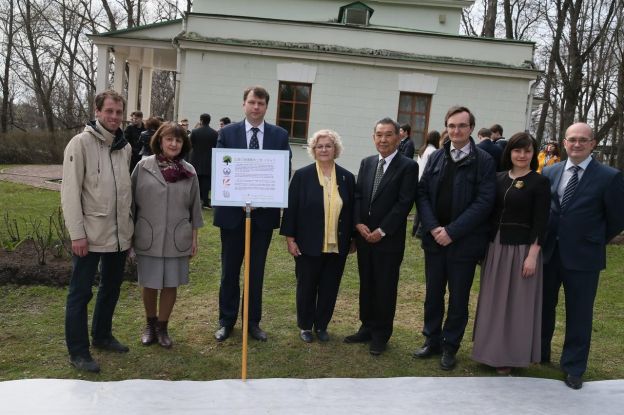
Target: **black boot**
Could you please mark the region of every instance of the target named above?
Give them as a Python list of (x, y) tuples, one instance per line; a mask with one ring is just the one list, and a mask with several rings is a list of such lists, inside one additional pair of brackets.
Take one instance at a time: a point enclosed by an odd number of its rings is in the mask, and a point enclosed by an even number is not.
[(172, 340), (169, 336), (167, 327), (168, 325), (168, 321), (157, 321), (156, 331), (158, 342), (162, 347), (167, 348), (171, 348), (173, 344)]
[(146, 346), (155, 343), (157, 340), (156, 333), (156, 329), (157, 317), (147, 317), (147, 323), (141, 337), (141, 343)]

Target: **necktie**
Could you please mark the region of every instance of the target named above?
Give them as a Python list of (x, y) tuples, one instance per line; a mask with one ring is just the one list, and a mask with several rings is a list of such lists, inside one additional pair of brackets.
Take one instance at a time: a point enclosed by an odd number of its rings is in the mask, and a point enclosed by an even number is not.
[(383, 159), (379, 160), (374, 180), (371, 200), (375, 195), (382, 178), (384, 173), (383, 168), (385, 164), (385, 159), (381, 158)]
[(257, 135), (258, 132), (260, 131), (259, 128), (254, 127), (250, 130), (252, 130), (252, 134), (249, 145), (249, 149), (259, 149), (259, 143)]
[(578, 166), (572, 166), (570, 169), (573, 173), (567, 184), (562, 198), (561, 205), (562, 211), (566, 205), (571, 199), (578, 184), (579, 179), (578, 178), (578, 172), (581, 168)]
[(453, 149), (452, 151), (453, 155), (453, 159), (456, 161), (458, 161), (460, 159), (462, 152), (461, 150), (457, 149)]

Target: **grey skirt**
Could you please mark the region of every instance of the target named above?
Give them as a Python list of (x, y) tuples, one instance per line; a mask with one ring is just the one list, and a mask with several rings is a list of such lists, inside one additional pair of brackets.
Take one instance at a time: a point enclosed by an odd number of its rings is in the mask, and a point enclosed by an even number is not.
[(188, 284), (189, 280), (189, 257), (156, 257), (141, 255), (136, 256), (138, 275), (138, 282), (143, 287), (155, 289), (169, 288), (178, 286)]
[(543, 275), (541, 250), (538, 256), (535, 275), (526, 279), (522, 277), (523, 263), (529, 252), (529, 245), (501, 245), (498, 232), (494, 241), (490, 243), (481, 274), (481, 284), (474, 327), (472, 360), (494, 367), (527, 367), (533, 362), (539, 362), (541, 357), (541, 327)]

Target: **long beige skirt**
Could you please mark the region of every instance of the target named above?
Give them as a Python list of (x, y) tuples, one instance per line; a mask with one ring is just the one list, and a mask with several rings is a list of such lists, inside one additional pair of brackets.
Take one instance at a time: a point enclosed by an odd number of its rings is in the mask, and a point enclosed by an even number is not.
[(541, 327), (543, 274), (541, 250), (538, 256), (535, 275), (526, 279), (522, 277), (523, 263), (529, 251), (529, 245), (501, 245), (499, 232), (494, 241), (490, 243), (481, 274), (481, 283), (474, 329), (472, 359), (493, 367), (525, 367), (534, 362), (539, 362), (541, 357)]

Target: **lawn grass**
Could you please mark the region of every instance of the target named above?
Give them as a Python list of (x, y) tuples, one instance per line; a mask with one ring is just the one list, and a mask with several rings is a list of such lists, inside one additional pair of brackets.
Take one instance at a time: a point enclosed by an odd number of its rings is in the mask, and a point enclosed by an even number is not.
[[(175, 343), (170, 351), (155, 345), (146, 348), (138, 342), (145, 318), (137, 283), (124, 283), (114, 322), (115, 335), (132, 348), (128, 354), (93, 353), (103, 368), (100, 375), (78, 373), (70, 367), (64, 342), (63, 324), (66, 289), (35, 286), (0, 286), (0, 380), (31, 378), (68, 378), (104, 381), (129, 379), (206, 380), (240, 377), (241, 330), (239, 321), (232, 337), (223, 343), (217, 343), (212, 336), (218, 325), (218, 294), (220, 270), (218, 229), (212, 226), (212, 211), (204, 211), (205, 227), (200, 230), (200, 252), (191, 262), (191, 284), (181, 288), (170, 324), (170, 333)], [(387, 352), (376, 358), (369, 355), (367, 346), (343, 344), (342, 338), (358, 329), (358, 277), (355, 256), (349, 256), (334, 316), (329, 328), (331, 342), (306, 344), (299, 339), (296, 324), (294, 262), (287, 252), (284, 240), (276, 232), (270, 250), (264, 286), (264, 305), (262, 326), (269, 334), (269, 342), (260, 343), (250, 339), (248, 378), (396, 377), (401, 376), (492, 376), (493, 370), (470, 360), (472, 325), (478, 290), (478, 278), (475, 279), (471, 304), (471, 317), (462, 347), (458, 354), (459, 366), (450, 373), (439, 370), (438, 360), (414, 360), (410, 355), (421, 343), (424, 292), (423, 255), (417, 240), (408, 237), (405, 259), (402, 266), (394, 333)], [(624, 246), (608, 246), (609, 268), (602, 274), (595, 309), (592, 347), (586, 380), (594, 380), (624, 378), (624, 303), (623, 299)], [(0, 214), (7, 210), (16, 217), (25, 218), (32, 215), (48, 216), (59, 204), (59, 193), (0, 181)], [(560, 379), (561, 374), (557, 366), (535, 366), (515, 371), (515, 375)], [(564, 315), (560, 308), (552, 360), (557, 361), (561, 350)]]

